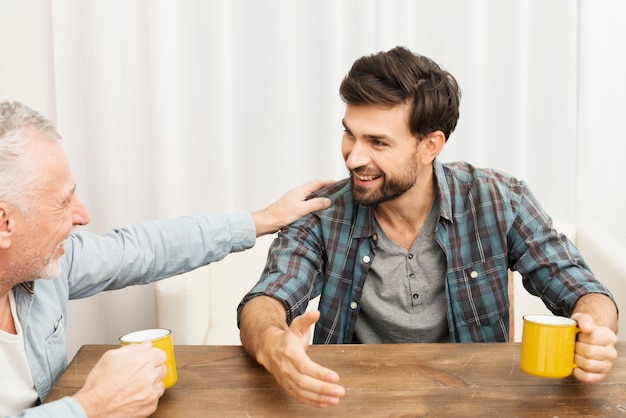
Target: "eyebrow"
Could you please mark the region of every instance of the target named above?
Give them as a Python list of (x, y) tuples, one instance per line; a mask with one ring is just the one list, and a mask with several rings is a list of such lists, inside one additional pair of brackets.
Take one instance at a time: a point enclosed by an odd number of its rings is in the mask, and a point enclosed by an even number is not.
[(75, 184), (69, 193), (64, 196), (63, 202), (65, 203), (69, 202), (74, 195), (76, 191), (77, 187), (77, 185)]
[[(365, 137), (369, 139), (376, 140), (384, 139), (391, 140), (392, 138), (384, 134), (366, 134)], [(342, 119), (342, 124), (346, 131), (347, 131), (351, 134), (352, 132), (345, 122), (345, 119)]]

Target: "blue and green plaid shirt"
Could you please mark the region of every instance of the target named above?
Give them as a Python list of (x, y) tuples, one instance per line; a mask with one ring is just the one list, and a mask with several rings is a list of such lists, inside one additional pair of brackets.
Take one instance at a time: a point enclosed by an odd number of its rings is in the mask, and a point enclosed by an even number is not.
[[(439, 217), (436, 227), (436, 239), (445, 254), (447, 264), (445, 282), (450, 337), (453, 342), (488, 342), (509, 340), (509, 300), (507, 291), (508, 269), (517, 270), (523, 278), (525, 289), (540, 298), (555, 315), (569, 316), (578, 298), (587, 293), (602, 293), (610, 296), (609, 291), (595, 279), (577, 248), (565, 236), (552, 229), (552, 220), (543, 210), (525, 183), (501, 172), (478, 168), (463, 162), (443, 164), (436, 160), (434, 170), (440, 202)], [(254, 296), (267, 295), (282, 301), (285, 306), (288, 322), (305, 311), (309, 300), (321, 295), (319, 305), (321, 316), (314, 331), (314, 343), (351, 343), (360, 307), (360, 299), (364, 282), (373, 259), (375, 242), (372, 209), (353, 204), (350, 179), (345, 179), (318, 193), (332, 199), (331, 207), (303, 218), (282, 230), (270, 249), (267, 264), (260, 280), (240, 304), (238, 311)]]

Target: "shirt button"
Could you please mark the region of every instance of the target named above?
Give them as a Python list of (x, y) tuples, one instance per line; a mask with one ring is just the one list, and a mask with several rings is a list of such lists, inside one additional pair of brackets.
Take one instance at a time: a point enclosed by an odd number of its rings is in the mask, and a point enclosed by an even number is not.
[(367, 264), (368, 263), (370, 262), (370, 257), (366, 255), (366, 256), (363, 257), (363, 262)]
[(419, 295), (417, 293), (412, 295), (413, 299), (418, 299)]
[(414, 255), (411, 253), (410, 253), (407, 255), (408, 259), (413, 259)]
[(353, 310), (357, 308), (357, 302), (353, 301), (350, 305), (351, 309), (353, 309)]
[(478, 277), (478, 273), (476, 271), (472, 271), (470, 274), (470, 277), (474, 279)]
[(410, 273), (409, 276), (410, 279), (415, 279), (416, 275), (414, 273)]

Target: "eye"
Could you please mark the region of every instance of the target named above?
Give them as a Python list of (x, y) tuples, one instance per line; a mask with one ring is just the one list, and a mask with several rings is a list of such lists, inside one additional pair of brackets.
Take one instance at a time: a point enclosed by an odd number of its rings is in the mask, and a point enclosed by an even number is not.
[(387, 146), (387, 143), (379, 139), (374, 139), (371, 139), (370, 143), (375, 147), (379, 147), (378, 148)]
[(66, 198), (62, 200), (61, 204), (63, 208), (64, 208), (70, 207), (74, 200), (76, 195), (74, 189)]

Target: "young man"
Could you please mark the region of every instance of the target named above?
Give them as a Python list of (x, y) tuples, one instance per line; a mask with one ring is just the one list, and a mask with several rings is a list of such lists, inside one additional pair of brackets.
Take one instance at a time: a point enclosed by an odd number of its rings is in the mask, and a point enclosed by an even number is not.
[(181, 273), (220, 259), (231, 252), (244, 250), (253, 246), (257, 236), (273, 232), (313, 210), (321, 210), (331, 203), (325, 198), (306, 200), (307, 195), (330, 182), (318, 181), (293, 189), (267, 208), (255, 213), (242, 212), (229, 215), (202, 215), (147, 222), (113, 230), (101, 236), (73, 231), (74, 227), (89, 223), (88, 212), (76, 193), (76, 184), (67, 158), (60, 144), (60, 137), (52, 123), (23, 104), (3, 102), (0, 106), (0, 360), (3, 369), (0, 384), (0, 416), (47, 417), (145, 417), (153, 413), (164, 390), (161, 380), (165, 374), (165, 354), (149, 344), (128, 346), (107, 352), (90, 373), (83, 388), (74, 395), (48, 404), (40, 405), (67, 365), (65, 335), (68, 300), (90, 296), (98, 292), (147, 283)]
[[(241, 339), (247, 352), (270, 371), (287, 392), (304, 403), (322, 407), (338, 403), (344, 392), (337, 373), (311, 361), (305, 352), (309, 339), (309, 327), (315, 322), (314, 343), (451, 342), (509, 341), (508, 269), (520, 271), (530, 292), (540, 297), (554, 314), (575, 318), (581, 330), (576, 347), (576, 377), (585, 383), (602, 381), (616, 356), (617, 309), (608, 290), (595, 279), (576, 248), (566, 238), (553, 229), (550, 217), (544, 212), (525, 183), (506, 174), (461, 163), (443, 164), (436, 159), (456, 125), (459, 114), (460, 90), (453, 76), (429, 59), (400, 47), (357, 60), (339, 88), (346, 105), (342, 153), (351, 176), (320, 193), (333, 201), (331, 208), (309, 215), (281, 231), (271, 250), (262, 278), (239, 305)], [(320, 295), (319, 312), (304, 313), (309, 300)]]

